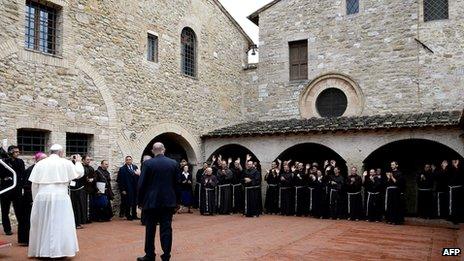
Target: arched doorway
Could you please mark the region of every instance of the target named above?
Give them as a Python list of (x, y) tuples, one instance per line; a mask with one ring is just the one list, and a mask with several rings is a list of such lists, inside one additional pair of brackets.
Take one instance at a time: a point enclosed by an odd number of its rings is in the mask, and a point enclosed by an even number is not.
[(322, 167), (325, 160), (335, 160), (343, 175), (347, 175), (347, 170), (346, 161), (336, 152), (330, 148), (326, 146), (316, 143), (303, 143), (291, 147), (287, 149), (279, 155), (278, 159), (285, 161), (291, 159), (293, 163), (297, 161), (305, 164), (308, 163), (313, 164), (311, 163), (316, 162)]
[(166, 149), (165, 155), (179, 162), (183, 159), (186, 159), (189, 163), (193, 164), (196, 162), (192, 162), (195, 160), (192, 147), (190, 145), (183, 137), (175, 133), (168, 132), (157, 136), (151, 140), (144, 150), (142, 157), (146, 155), (154, 156), (152, 152), (152, 148), (154, 143), (159, 142), (163, 143)]
[(417, 191), (416, 177), (417, 173), (423, 169), (424, 164), (429, 163), (439, 167), (442, 160), (449, 160), (458, 158), (462, 160), (463, 158), (457, 152), (445, 145), (434, 141), (423, 139), (407, 139), (393, 142), (385, 145), (372, 152), (364, 161), (364, 169), (381, 168), (384, 172), (390, 168), (390, 161), (397, 161), (399, 165), (399, 168), (405, 177), (406, 181), (406, 213), (409, 215), (416, 215), (416, 195)]
[(261, 171), (261, 167), (259, 159), (256, 157), (254, 153), (245, 147), (241, 145), (235, 144), (230, 144), (222, 146), (215, 151), (208, 157), (207, 162), (211, 162), (212, 158), (213, 155), (217, 155), (215, 156), (221, 155), (224, 160), (226, 160), (231, 157), (234, 161), (239, 158), (243, 168), (244, 167), (245, 167), (246, 156), (247, 154), (251, 156), (252, 157), (252, 161), (257, 162), (257, 167), (258, 171)]

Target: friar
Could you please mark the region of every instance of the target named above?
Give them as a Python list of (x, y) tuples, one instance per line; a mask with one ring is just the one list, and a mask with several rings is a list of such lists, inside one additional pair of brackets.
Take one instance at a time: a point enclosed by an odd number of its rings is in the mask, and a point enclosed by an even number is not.
[(279, 182), (279, 175), (280, 171), (278, 165), (279, 164), (275, 161), (271, 163), (271, 169), (266, 173), (265, 178), (264, 178), (268, 185), (266, 192), (265, 203), (265, 208), (266, 214), (277, 214), (279, 213), (278, 202), (279, 186), (278, 188)]
[(201, 185), (202, 189), (200, 193), (200, 213), (203, 215), (214, 215), (216, 211), (216, 187), (218, 183), (217, 177), (213, 175), (213, 169), (209, 166), (205, 171), (202, 181)]
[(398, 169), (398, 163), (394, 161), (391, 164), (391, 172), (386, 173), (387, 181), (386, 179), (385, 202), (385, 218), (387, 223), (396, 225), (404, 223), (404, 199), (405, 183), (404, 178), (402, 174)]
[(307, 216), (309, 213), (309, 191), (308, 187), (309, 183), (309, 172), (310, 166), (308, 163), (305, 168), (303, 163), (298, 163), (297, 168), (294, 174), (293, 181), (295, 188), (295, 212), (297, 216)]
[(246, 168), (243, 174), (244, 198), (244, 215), (247, 217), (258, 217), (261, 213), (262, 209), (261, 190), (261, 179), (262, 181), (261, 175), (256, 168), (252, 160), (248, 160), (246, 164)]
[(201, 182), (205, 171), (208, 166), (209, 166), (207, 162), (204, 162), (202, 168), (197, 170), (195, 177), (194, 199), (193, 208), (195, 209), (199, 208), (200, 202), (200, 197), (199, 197), (201, 189)]
[(419, 217), (429, 219), (433, 217), (433, 189), (434, 183), (432, 169), (430, 164), (425, 164), (424, 168), (425, 169), (418, 174), (416, 179), (417, 183), (417, 213)]
[(375, 169), (371, 169), (368, 173), (366, 170), (363, 174), (363, 185), (366, 192), (367, 190), (366, 207), (366, 216), (368, 221), (372, 221), (379, 222), (382, 217), (382, 208), (385, 206), (382, 202), (382, 197), (381, 193), (383, 193), (383, 180), (379, 172), (378, 174)]
[[(229, 169), (228, 164), (225, 160), (222, 160), (219, 168), (217, 173), (218, 185), (218, 214), (230, 214), (232, 211), (232, 188), (231, 184), (233, 179), (233, 172)], [(229, 160), (232, 161), (232, 159)]]
[(238, 159), (234, 161), (233, 166), (230, 168), (233, 174), (232, 187), (232, 209), (233, 213), (243, 213), (244, 207), (244, 190), (242, 182), (243, 178), (243, 167), (242, 167), (240, 162), (240, 158), (236, 158)]
[(329, 182), (329, 197), (330, 217), (333, 219), (339, 219), (343, 217), (343, 211), (344, 207), (342, 203), (343, 201), (342, 194), (343, 196), (343, 191), (342, 191), (344, 184), (344, 179), (341, 175), (340, 170), (338, 167), (334, 167), (333, 172), (334, 170), (334, 174), (331, 178)]
[(352, 167), (351, 170), (350, 175), (348, 175), (347, 180), (345, 186), (347, 194), (347, 208), (348, 220), (360, 220), (363, 216), (362, 193), (362, 180), (357, 171), (357, 167)]
[(280, 175), (279, 201), (279, 206), (281, 215), (289, 216), (294, 215), (294, 204), (293, 174), (291, 169), (289, 165), (289, 161), (283, 163), (284, 165), (283, 170)]
[(455, 224), (462, 222), (462, 217), (463, 207), (462, 205), (464, 202), (462, 199), (463, 195), (464, 177), (464, 169), (461, 167), (459, 159), (454, 159), (452, 162), (449, 172), (449, 179), (448, 183), (449, 191), (449, 220)]
[(436, 196), (435, 213), (436, 217), (441, 218), (447, 218), (449, 209), (448, 204), (448, 181), (449, 177), (448, 164), (448, 160), (443, 160), (439, 168), (434, 172), (434, 176), (436, 191)]

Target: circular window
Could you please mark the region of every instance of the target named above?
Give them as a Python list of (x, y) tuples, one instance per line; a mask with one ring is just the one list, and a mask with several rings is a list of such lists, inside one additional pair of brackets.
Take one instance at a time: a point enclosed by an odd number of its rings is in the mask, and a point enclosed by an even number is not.
[(347, 108), (347, 97), (344, 92), (339, 89), (335, 88), (328, 88), (320, 93), (320, 94), (317, 98), (316, 103), (316, 107), (320, 116), (329, 118), (334, 117), (338, 117), (342, 116), (345, 112)]

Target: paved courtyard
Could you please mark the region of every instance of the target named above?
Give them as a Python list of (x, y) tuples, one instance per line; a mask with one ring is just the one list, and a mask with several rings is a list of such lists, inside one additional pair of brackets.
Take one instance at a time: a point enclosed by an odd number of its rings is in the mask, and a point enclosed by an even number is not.
[[(268, 215), (257, 218), (245, 218), (239, 215), (206, 217), (196, 213), (176, 215), (173, 223), (174, 231), (173, 260), (313, 260), (443, 260), (441, 253), (443, 247), (463, 247), (463, 228), (458, 230), (440, 227), (430, 227), (413, 225), (395, 226), (379, 223), (340, 221), (298, 217), (285, 217)], [(84, 261), (93, 260), (133, 260), (143, 253), (144, 228), (139, 222), (122, 220), (116, 217), (112, 222), (90, 224), (78, 232), (80, 251), (74, 260)], [(12, 248), (0, 249), (0, 260), (27, 260), (27, 248), (13, 244)], [(0, 240), (16, 241), (16, 234), (12, 237), (0, 236)], [(157, 252), (159, 255), (160, 249), (157, 235)], [(450, 257), (445, 260), (459, 260)]]

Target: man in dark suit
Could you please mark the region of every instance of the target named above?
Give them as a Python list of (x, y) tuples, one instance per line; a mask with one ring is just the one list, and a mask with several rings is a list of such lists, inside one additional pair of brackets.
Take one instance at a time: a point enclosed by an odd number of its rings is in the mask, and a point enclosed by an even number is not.
[(145, 246), (146, 256), (137, 258), (137, 261), (142, 261), (155, 260), (154, 238), (155, 236), (156, 224), (160, 223), (160, 240), (163, 251), (162, 260), (169, 260), (170, 256), (172, 241), (172, 226), (171, 228), (172, 217), (176, 207), (176, 198), (175, 189), (177, 182), (178, 164), (173, 160), (164, 155), (165, 149), (162, 143), (156, 142), (153, 147), (154, 158), (144, 162), (138, 185), (138, 205), (141, 206), (144, 212), (146, 225)]
[(136, 209), (137, 211), (137, 186), (140, 173), (136, 165), (132, 164), (133, 161), (131, 156), (126, 156), (125, 160), (125, 164), (119, 170), (117, 180), (118, 185), (121, 196), (121, 201), (120, 216), (125, 215), (128, 220), (138, 219)]

